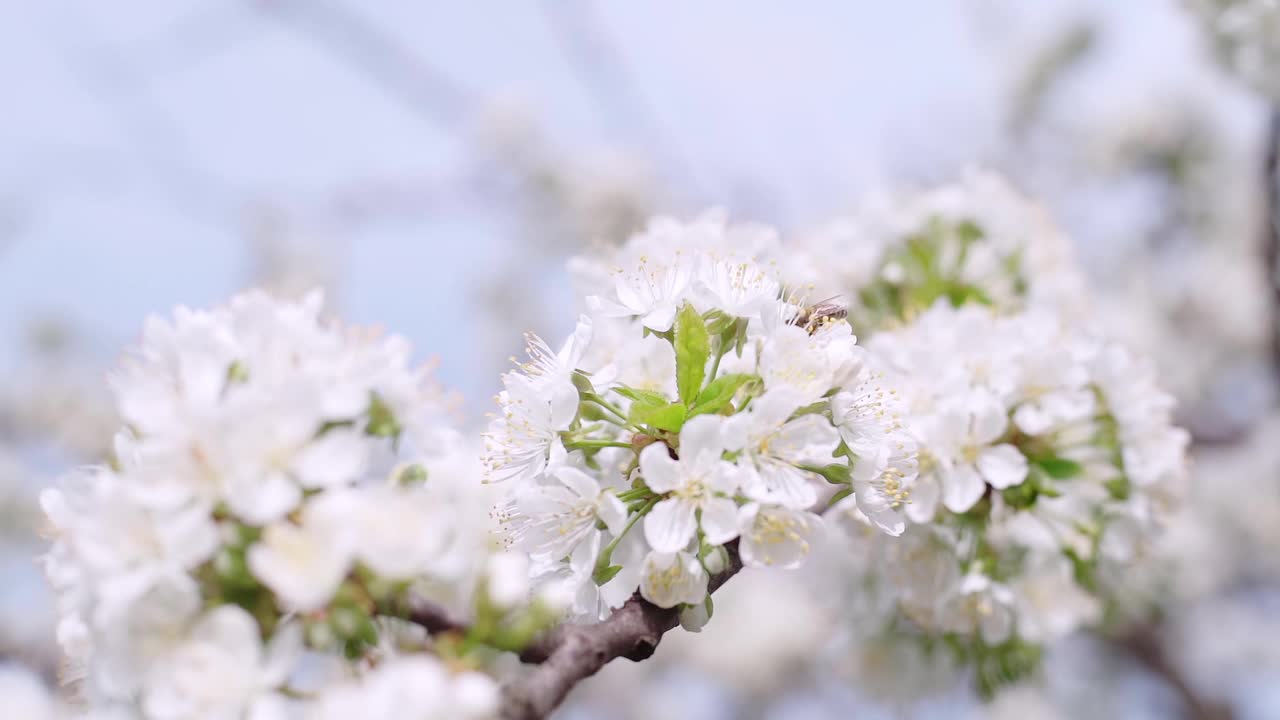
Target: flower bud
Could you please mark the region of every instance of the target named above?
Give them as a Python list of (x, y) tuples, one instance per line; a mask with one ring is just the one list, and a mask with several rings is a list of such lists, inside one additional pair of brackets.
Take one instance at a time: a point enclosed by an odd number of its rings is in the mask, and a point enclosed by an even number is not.
[(708, 623), (714, 612), (712, 597), (708, 594), (703, 602), (695, 604), (683, 606), (680, 613), (680, 624), (686, 631), (697, 633)]
[(716, 546), (709, 548), (702, 560), (703, 565), (709, 575), (716, 575), (722, 573), (726, 569), (728, 562), (727, 551), (721, 546)]

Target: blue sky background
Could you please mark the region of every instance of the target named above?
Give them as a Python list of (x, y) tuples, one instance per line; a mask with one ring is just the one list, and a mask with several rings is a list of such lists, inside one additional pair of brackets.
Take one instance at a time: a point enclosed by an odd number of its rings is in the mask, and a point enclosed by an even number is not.
[[(837, 211), (860, 191), (881, 181), (945, 177), (964, 164), (989, 160), (1001, 147), (1002, 94), (1019, 51), (1078, 12), (1116, 15), (1116, 33), (1093, 95), (1096, 101), (1175, 74), (1188, 53), (1190, 31), (1164, 0), (1049, 2), (911, 0), (889, 3), (821, 2), (795, 7), (767, 2), (643, 3), (439, 3), (272, 0), (191, 2), (54, 0), (38, 3), (0, 1), (0, 84), (6, 99), (0, 122), (0, 349), (9, 361), (32, 316), (61, 315), (85, 330), (103, 366), (134, 336), (144, 316), (183, 303), (208, 306), (242, 286), (249, 263), (245, 239), (255, 208), (270, 205), (295, 209), (295, 233), (314, 235), (317, 253), (339, 248), (341, 310), (354, 321), (380, 323), (410, 336), (424, 355), (440, 355), (442, 380), (482, 407), (495, 384), (475, 333), (472, 289), (496, 260), (525, 240), (502, 201), (450, 192), (476, 165), (472, 114), (495, 98), (519, 98), (531, 108), (553, 142), (572, 153), (617, 145), (649, 159), (662, 182), (692, 210), (722, 204), (735, 215), (801, 228)], [(392, 40), (412, 68), (451, 87), (423, 105), (386, 87), (350, 59), (362, 35), (325, 9), (337, 8)], [(324, 200), (363, 186), (401, 182), (428, 185), (419, 212), (348, 228), (315, 218)], [(601, 78), (563, 28), (592, 27), (617, 57), (626, 83)], [(565, 295), (562, 274), (540, 280), (548, 292)], [(554, 334), (567, 327), (565, 323), (535, 329)]]

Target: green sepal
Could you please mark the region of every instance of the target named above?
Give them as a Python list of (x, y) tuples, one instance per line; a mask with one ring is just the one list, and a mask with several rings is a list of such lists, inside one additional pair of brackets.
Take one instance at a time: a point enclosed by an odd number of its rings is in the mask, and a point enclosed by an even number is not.
[(610, 565), (603, 567), (598, 567), (593, 573), (593, 580), (597, 586), (603, 586), (612, 580), (623, 568), (621, 565)]
[(803, 465), (799, 468), (821, 476), (829, 482), (833, 484), (850, 484), (852, 468), (848, 463), (834, 463), (823, 466), (811, 465)]

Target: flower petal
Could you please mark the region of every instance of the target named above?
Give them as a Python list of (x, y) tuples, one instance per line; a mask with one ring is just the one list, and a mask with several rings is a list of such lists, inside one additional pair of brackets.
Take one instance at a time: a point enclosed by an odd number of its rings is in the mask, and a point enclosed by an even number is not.
[(990, 485), (998, 489), (1003, 489), (1020, 484), (1026, 479), (1028, 471), (1028, 461), (1012, 444), (1001, 444), (982, 451), (977, 459), (977, 467), (981, 474)]
[(644, 537), (656, 552), (673, 553), (684, 549), (694, 536), (696, 525), (696, 506), (688, 500), (671, 498), (658, 502), (644, 519)]
[(642, 317), (642, 324), (646, 327), (657, 332), (665, 332), (671, 329), (676, 315), (676, 308), (674, 303), (665, 303), (656, 307)]
[(580, 498), (587, 499), (594, 499), (600, 492), (600, 487), (597, 480), (581, 470), (571, 466), (563, 466), (555, 471), (555, 477)]
[(971, 437), (975, 445), (986, 445), (992, 443), (1004, 433), (1007, 427), (1008, 419), (1004, 406), (991, 396), (985, 396), (975, 399), (972, 411)]
[(616, 536), (621, 534), (625, 526), (627, 518), (627, 512), (624, 504), (612, 491), (606, 491), (600, 495), (596, 503), (596, 513), (600, 520), (603, 521), (609, 531)]
[(769, 452), (773, 456), (794, 464), (809, 464), (824, 465), (836, 462), (832, 455), (841, 440), (839, 432), (821, 415), (804, 415), (785, 424), (775, 436), (769, 447)]
[(965, 512), (974, 506), (983, 495), (987, 486), (982, 477), (972, 465), (966, 464), (961, 464), (943, 475), (942, 484), (943, 505), (950, 511), (959, 513)]
[(721, 427), (724, 419), (717, 415), (700, 415), (686, 422), (680, 434), (680, 455), (683, 461), (695, 461), (700, 455), (711, 454), (718, 458), (724, 449)]
[(744, 525), (742, 537), (739, 548), (743, 562), (747, 566), (793, 569), (803, 564), (811, 549), (813, 536), (819, 524), (819, 518), (811, 513), (778, 507), (766, 507), (749, 516), (744, 514), (743, 520), (750, 516), (749, 524)]
[(683, 479), (680, 472), (680, 463), (670, 457), (668, 447), (665, 443), (657, 442), (644, 447), (640, 455), (640, 468), (646, 485), (655, 492), (662, 493), (674, 491), (683, 485)]
[(736, 503), (726, 498), (714, 498), (703, 503), (701, 514), (701, 526), (707, 542), (713, 545), (722, 545), (739, 535), (738, 511)]
[(906, 515), (913, 522), (919, 524), (927, 523), (932, 520), (936, 512), (941, 492), (939, 481), (936, 475), (932, 474), (922, 475), (913, 487), (910, 501), (906, 507)]

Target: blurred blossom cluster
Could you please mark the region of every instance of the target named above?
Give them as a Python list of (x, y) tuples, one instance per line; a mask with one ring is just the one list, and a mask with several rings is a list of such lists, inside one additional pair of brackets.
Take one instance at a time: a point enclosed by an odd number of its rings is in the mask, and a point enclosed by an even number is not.
[[(1274, 0), (1184, 0), (1175, 32), (1203, 33), (1186, 59), (1126, 90), (1106, 79), (1132, 39), (1101, 3), (1059, 14), (1002, 50), (998, 139), (962, 166), (914, 177), (882, 177), (825, 214), (764, 224), (730, 222), (724, 209), (673, 217), (708, 200), (656, 173), (648, 153), (580, 150), (552, 135), (529, 110), (500, 100), (474, 108), (460, 136), (473, 154), (456, 184), (490, 202), (508, 241), (463, 295), (475, 343), (439, 348), (495, 377), (497, 409), (482, 428), (469, 426), (402, 337), (340, 322), (353, 243), (256, 205), (248, 291), (215, 308), (154, 316), (104, 386), (76, 330), (44, 324), (0, 393), (0, 560), (29, 569), (37, 555), (56, 599), (0, 587), (0, 692), (20, 718), (354, 717), (496, 718), (520, 651), (558, 623), (593, 627), (632, 600), (678, 611), (681, 626), (647, 663), (614, 663), (575, 691), (558, 718), (819, 718), (899, 716), (977, 718), (1204, 715), (1220, 703), (1245, 718), (1274, 716), (1280, 661), (1274, 642), (1280, 503), (1274, 300), (1264, 262), (1264, 110), (1280, 96), (1280, 4)], [(527, 327), (571, 329), (560, 343), (529, 332), (516, 368), (492, 372)], [(461, 627), (430, 635), (415, 619), (426, 606)], [(41, 493), (51, 468), (92, 462)], [(1198, 54), (1200, 39), (1216, 48), (1222, 68)]]
[(1188, 4), (1207, 27), (1229, 67), (1261, 92), (1280, 97), (1280, 79), (1276, 75), (1275, 69), (1280, 60), (1280, 4), (1274, 0), (1191, 0)]
[[(171, 319), (151, 318), (139, 346), (111, 378), (123, 423), (109, 465), (84, 470), (41, 497), (55, 535), (45, 568), (59, 596), (58, 638), (71, 661), (79, 698), (96, 712), (142, 712), (146, 717), (285, 716), (301, 712), (342, 718), (353, 707), (393, 708), (417, 694), (440, 708), (435, 717), (487, 716), (494, 711), (497, 689), (486, 676), (459, 669), (476, 660), (459, 648), (452, 670), (435, 658), (411, 654), (428, 640), (396, 622), (408, 609), (409, 592), (429, 597), (465, 617), (477, 612), (493, 617), (494, 633), (532, 633), (556, 612), (527, 602), (520, 575), (512, 588), (510, 562), (487, 562), (491, 551), (480, 485), (456, 432), (448, 426), (439, 391), (420, 370), (411, 369), (405, 340), (324, 320), (318, 292), (297, 301), (280, 301), (255, 291), (209, 312), (178, 309)], [(295, 684), (303, 667), (309, 668), (307, 687)]]
[[(557, 353), (535, 339), (529, 365), (506, 376), (501, 414), (488, 433), (490, 471), (519, 481), (507, 516), (515, 542), (591, 591), (579, 605), (584, 620), (602, 619), (636, 590), (658, 605), (703, 605), (707, 578), (723, 565), (720, 547), (733, 538), (746, 565), (797, 567), (822, 537), (851, 588), (861, 595), (846, 623), (867, 647), (914, 644), (959, 668), (975, 667), (985, 693), (1034, 671), (1043, 645), (1101, 618), (1100, 573), (1130, 564), (1151, 543), (1184, 491), (1187, 435), (1171, 425), (1172, 398), (1158, 387), (1151, 366), (1080, 322), (1090, 311), (1065, 238), (1038, 208), (993, 175), (974, 171), (959, 183), (877, 203), (822, 232), (787, 243), (762, 226), (733, 226), (714, 213), (687, 224), (659, 219), (612, 253), (571, 263), (592, 313)], [(827, 506), (826, 523), (806, 512)], [(627, 534), (641, 520), (644, 540)], [(834, 306), (820, 297), (852, 299)]]
[(859, 506), (883, 533), (902, 533), (902, 508), (914, 474), (915, 454), (891, 410), (892, 396), (865, 367), (848, 324), (787, 297), (775, 272), (741, 252), (740, 238), (754, 239), (761, 249), (777, 242), (764, 228), (727, 226), (722, 216), (709, 215), (689, 224), (660, 218), (622, 247), (616, 271), (600, 261), (584, 259), (575, 264), (586, 285), (599, 284), (585, 300), (595, 318), (584, 316), (573, 335), (556, 353), (535, 337), (530, 344), (530, 362), (505, 376), (499, 414), (486, 433), (486, 462), (494, 479), (516, 483), (502, 517), (514, 545), (532, 554), (535, 576), (569, 577), (578, 588), (574, 614), (587, 622), (602, 620), (636, 591), (658, 607), (684, 606), (686, 626), (698, 630), (711, 613), (708, 578), (725, 570), (730, 540), (746, 566), (799, 567), (810, 552), (821, 520), (812, 512), (825, 485)]

